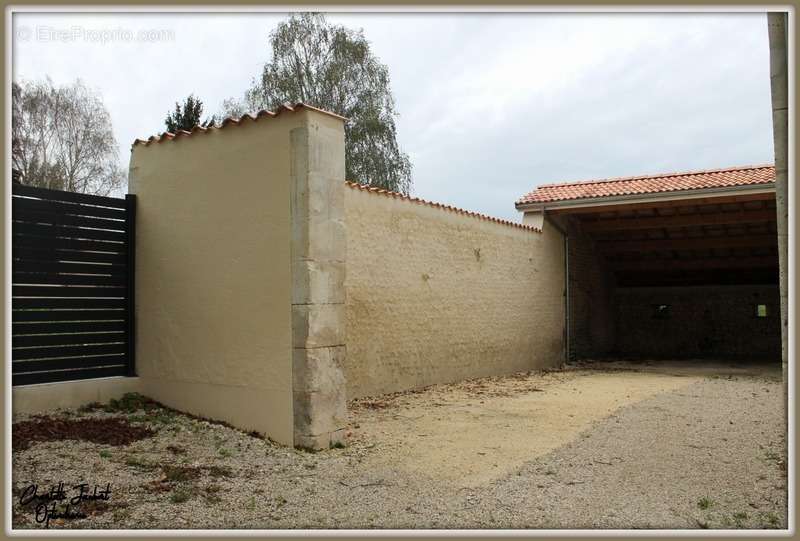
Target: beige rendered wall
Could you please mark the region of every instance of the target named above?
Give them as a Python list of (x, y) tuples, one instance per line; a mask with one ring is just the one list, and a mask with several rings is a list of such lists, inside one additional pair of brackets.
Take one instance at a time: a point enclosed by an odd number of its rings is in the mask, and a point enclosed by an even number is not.
[(562, 235), (546, 223), (543, 233), (440, 208), (396, 196), (347, 186), (345, 197), (347, 236), (346, 314), (347, 356), (345, 363), (348, 399), (427, 386), (432, 384), (560, 365), (564, 354), (564, 259)]
[(229, 422), (238, 427), (262, 432), (283, 443), (293, 444), (291, 221), (290, 208), (291, 130), (307, 126), (309, 112), (295, 112), (229, 127), (134, 147), (130, 167), (129, 191), (138, 197), (136, 250), (137, 371), (144, 393), (174, 408)]

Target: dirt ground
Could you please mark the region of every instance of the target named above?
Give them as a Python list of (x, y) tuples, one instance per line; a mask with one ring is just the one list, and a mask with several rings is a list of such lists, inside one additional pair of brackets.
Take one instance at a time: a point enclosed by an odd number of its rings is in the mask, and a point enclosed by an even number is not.
[(355, 411), (359, 428), (355, 437), (363, 441), (381, 442), (387, 449), (402, 448), (403, 453), (378, 453), (371, 455), (368, 464), (392, 464), (412, 475), (425, 474), (464, 486), (480, 486), (506, 475), (531, 459), (541, 456), (575, 439), (595, 422), (622, 407), (659, 393), (683, 388), (701, 380), (701, 376), (676, 376), (659, 373), (616, 371), (590, 373), (573, 371), (473, 381), (428, 389), (423, 398), (418, 395), (401, 396), (392, 402), (393, 408), (370, 409), (371, 400), (366, 401), (367, 407), (358, 407)]
[[(786, 460), (780, 368), (677, 363), (608, 363), (569, 367), (562, 371), (530, 373), (429, 387), (425, 390), (354, 401), (350, 409), (350, 437), (347, 447), (312, 453), (285, 448), (253, 435), (135, 401), (81, 411), (48, 412), (50, 419), (17, 415), (13, 459), (14, 527), (42, 528), (46, 522), (36, 523), (36, 500), (20, 505), (30, 484), (39, 484), (39, 495), (63, 480), (71, 497), (78, 483), (111, 487), (108, 499), (82, 502), (72, 507), (84, 510), (85, 518), (51, 516), (50, 528), (683, 528), (786, 528)], [(88, 441), (60, 440), (71, 424), (94, 420), (130, 423), (129, 439), (111, 443), (85, 430)], [(47, 431), (34, 424), (49, 423)]]

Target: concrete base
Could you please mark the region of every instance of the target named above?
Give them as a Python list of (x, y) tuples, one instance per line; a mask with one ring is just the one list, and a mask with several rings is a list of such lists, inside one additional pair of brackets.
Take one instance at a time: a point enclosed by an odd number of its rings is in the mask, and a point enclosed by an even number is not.
[(84, 380), (17, 386), (12, 388), (12, 413), (36, 413), (59, 408), (76, 408), (92, 402), (107, 402), (131, 392), (141, 392), (141, 380), (137, 377), (114, 377)]

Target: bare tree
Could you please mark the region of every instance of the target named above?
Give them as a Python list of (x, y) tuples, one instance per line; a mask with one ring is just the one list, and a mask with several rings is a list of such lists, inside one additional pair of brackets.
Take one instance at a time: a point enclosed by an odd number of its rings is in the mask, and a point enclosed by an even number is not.
[(113, 134), (110, 116), (100, 96), (89, 89), (79, 79), (70, 85), (56, 87), (49, 78), (43, 81), (14, 83), (12, 89), (12, 165), (14, 181), (25, 185), (76, 192), (106, 195), (124, 184), (125, 176), (119, 162), (118, 146)]

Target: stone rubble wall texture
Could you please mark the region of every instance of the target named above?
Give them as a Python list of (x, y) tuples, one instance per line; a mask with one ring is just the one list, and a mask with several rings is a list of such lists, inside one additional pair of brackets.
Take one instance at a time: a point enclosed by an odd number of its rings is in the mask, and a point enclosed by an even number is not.
[[(616, 349), (619, 356), (656, 359), (698, 358), (764, 360), (771, 362), (781, 354), (781, 336), (779, 288), (773, 285), (731, 286), (660, 287), (656, 288), (617, 288), (615, 295), (616, 303), (616, 319), (619, 330)], [(669, 315), (666, 319), (656, 318), (654, 305), (670, 304)], [(767, 318), (756, 318), (757, 304), (766, 304)]]
[(559, 366), (564, 360), (564, 244), (562, 234), (546, 224), (543, 232), (502, 224), (390, 195), (346, 187), (345, 200), (347, 237), (346, 310), (347, 356), (344, 364), (348, 399), (425, 387), (433, 384)]

